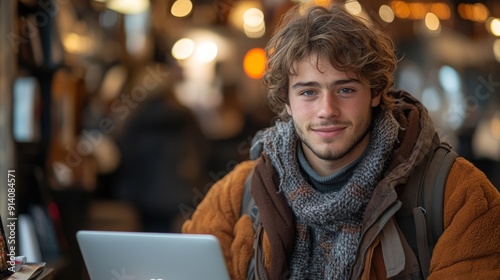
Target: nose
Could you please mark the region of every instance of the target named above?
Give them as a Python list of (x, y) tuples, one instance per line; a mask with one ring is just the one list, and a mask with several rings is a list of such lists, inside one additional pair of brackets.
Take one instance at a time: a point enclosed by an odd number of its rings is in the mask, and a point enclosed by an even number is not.
[(318, 101), (317, 114), (319, 118), (328, 119), (333, 118), (339, 116), (340, 113), (338, 105), (338, 101), (336, 98), (335, 94), (334, 94), (330, 92), (326, 92), (324, 93), (323, 93), (321, 98), (318, 99)]

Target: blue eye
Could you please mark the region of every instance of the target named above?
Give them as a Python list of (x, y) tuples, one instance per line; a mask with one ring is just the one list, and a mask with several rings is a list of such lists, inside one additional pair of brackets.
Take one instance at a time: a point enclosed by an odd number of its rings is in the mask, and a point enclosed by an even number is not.
[(306, 96), (311, 96), (315, 94), (315, 92), (311, 90), (308, 90), (301, 92), (301, 95)]
[(348, 94), (354, 91), (353, 89), (349, 88), (341, 88), (338, 92), (342, 94)]

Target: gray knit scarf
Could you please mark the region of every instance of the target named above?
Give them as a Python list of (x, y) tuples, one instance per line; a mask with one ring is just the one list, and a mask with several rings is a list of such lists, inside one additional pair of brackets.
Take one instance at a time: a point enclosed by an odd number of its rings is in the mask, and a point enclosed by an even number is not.
[(296, 155), (296, 147), (299, 143), (292, 121), (284, 122), (277, 122), (275, 126), (265, 131), (262, 139), (265, 152), (270, 158), (279, 175), (280, 180), (279, 191), (284, 193), (294, 213), (296, 220), (296, 239), (293, 253), (289, 262), (291, 279), (347, 279), (354, 261), (360, 236), (365, 207), (388, 162), (398, 134), (399, 125), (392, 115), (388, 113), (379, 113), (374, 119), (370, 135), (370, 143), (365, 157), (361, 160), (346, 184), (340, 188), (338, 192), (322, 193), (315, 190), (301, 175)]

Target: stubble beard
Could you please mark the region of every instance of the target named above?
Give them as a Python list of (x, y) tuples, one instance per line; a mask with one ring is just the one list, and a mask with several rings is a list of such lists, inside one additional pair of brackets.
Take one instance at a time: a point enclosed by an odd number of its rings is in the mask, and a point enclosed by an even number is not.
[[(298, 137), (302, 143), (306, 145), (311, 152), (317, 157), (322, 160), (329, 161), (333, 161), (341, 159), (347, 155), (361, 143), (369, 133), (370, 131), (371, 118), (366, 124), (363, 130), (361, 130), (361, 133), (356, 134), (353, 141), (346, 146), (346, 147), (339, 150), (326, 149), (324, 152), (320, 150), (311, 143), (305, 136), (304, 130), (303, 132), (293, 120), (294, 127)], [(328, 143), (332, 143), (336, 140), (332, 140)]]

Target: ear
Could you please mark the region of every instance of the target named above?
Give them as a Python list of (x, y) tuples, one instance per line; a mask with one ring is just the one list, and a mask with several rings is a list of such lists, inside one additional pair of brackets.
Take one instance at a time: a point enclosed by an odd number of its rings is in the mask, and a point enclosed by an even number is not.
[(372, 95), (371, 105), (373, 108), (378, 106), (380, 104), (381, 98), (381, 94), (379, 93), (380, 94), (376, 94)]
[(286, 110), (288, 114), (288, 115), (292, 116), (292, 112), (291, 108), (289, 104), (285, 103)]

